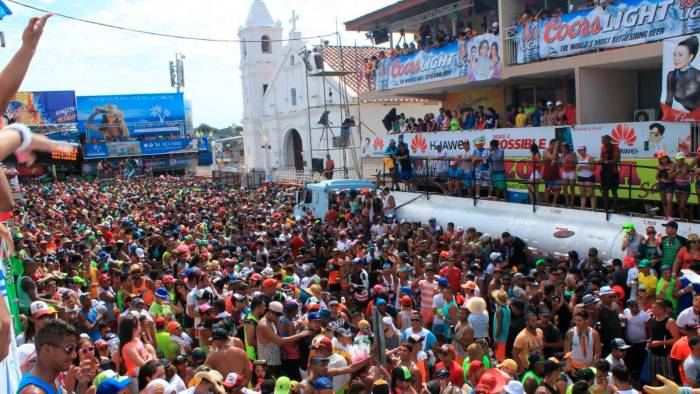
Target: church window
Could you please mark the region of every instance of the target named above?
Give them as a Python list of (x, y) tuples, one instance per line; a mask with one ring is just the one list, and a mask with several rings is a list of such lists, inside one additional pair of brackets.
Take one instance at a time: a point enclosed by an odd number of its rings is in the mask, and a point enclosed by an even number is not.
[(291, 104), (292, 106), (296, 106), (297, 104), (297, 99), (296, 90), (295, 88), (291, 88), (290, 94), (291, 98)]
[(268, 86), (268, 84), (263, 84), (263, 96), (264, 96), (267, 90)]
[(294, 56), (291, 56), (290, 59), (290, 65), (294, 65), (295, 64), (295, 60)]
[(271, 45), (269, 36), (265, 35), (264, 34), (261, 38), (261, 47), (262, 53), (271, 53)]

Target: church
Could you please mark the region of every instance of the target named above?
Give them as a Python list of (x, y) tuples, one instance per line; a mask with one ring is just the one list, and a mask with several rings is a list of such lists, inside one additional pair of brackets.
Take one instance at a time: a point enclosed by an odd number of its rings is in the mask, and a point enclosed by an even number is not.
[[(360, 65), (363, 59), (375, 55), (386, 48), (329, 45), (338, 39), (333, 36), (321, 39), (314, 38), (315, 43), (306, 42), (297, 28), (298, 16), (292, 11), (289, 32), (284, 36), (281, 20), (274, 21), (263, 0), (253, 0), (244, 26), (240, 27), (238, 33), (241, 47), (240, 69), (242, 81), (244, 110), (243, 114), (245, 164), (248, 170), (282, 171), (311, 174), (313, 168), (317, 170), (328, 153), (335, 163), (337, 177), (360, 177), (359, 149), (342, 147), (359, 147), (362, 140), (387, 132), (380, 120), (393, 108), (408, 114), (421, 114), (438, 111), (439, 102), (421, 99), (392, 97), (364, 101), (359, 98), (368, 88), (360, 73)], [(356, 124), (344, 130), (350, 134), (341, 137), (341, 124)]]

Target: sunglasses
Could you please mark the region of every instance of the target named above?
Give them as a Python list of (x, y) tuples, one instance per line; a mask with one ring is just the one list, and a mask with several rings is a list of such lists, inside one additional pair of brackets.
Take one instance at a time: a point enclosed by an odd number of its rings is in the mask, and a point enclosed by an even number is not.
[(41, 316), (35, 319), (38, 320), (46, 320), (53, 317), (53, 315), (49, 313), (50, 314), (46, 314)]
[(95, 348), (93, 347), (86, 347), (81, 349), (80, 349), (83, 354), (86, 354), (94, 352)]
[(77, 344), (72, 344), (64, 347), (64, 346), (56, 344), (48, 343), (46, 344), (48, 345), (57, 348), (61, 349), (66, 353), (64, 354), (69, 355), (75, 352), (77, 348)]
[(412, 322), (419, 322), (422, 320), (420, 319), (411, 319)]

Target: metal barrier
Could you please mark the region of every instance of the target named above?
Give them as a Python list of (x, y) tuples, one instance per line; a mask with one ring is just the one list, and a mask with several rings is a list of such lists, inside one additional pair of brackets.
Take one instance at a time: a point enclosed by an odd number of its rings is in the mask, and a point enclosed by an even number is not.
[(510, 66), (510, 65), (517, 64), (517, 26), (512, 26), (504, 29), (503, 46), (503, 56), (506, 64)]
[(264, 172), (257, 171), (243, 172), (219, 171), (215, 169), (212, 173), (212, 181), (227, 186), (253, 188), (260, 187), (265, 181), (265, 176)]
[[(656, 175), (657, 167), (622, 161), (618, 165), (618, 179), (617, 198), (612, 197), (612, 188), (606, 188), (600, 183), (603, 164), (591, 163), (594, 167), (593, 198), (599, 198), (603, 203), (600, 209), (595, 209), (605, 213), (607, 219), (611, 213), (618, 212), (617, 204), (619, 200), (634, 201), (639, 201), (643, 203), (660, 203), (659, 198), (652, 198), (658, 194)], [(532, 198), (532, 192), (541, 193), (541, 188), (546, 185), (543, 179), (531, 179), (532, 169), (536, 167), (541, 171), (544, 161), (534, 162), (528, 159), (507, 159), (501, 162), (505, 169), (506, 195), (509, 191), (527, 192), (529, 202), (535, 212), (538, 206), (552, 207)], [(411, 157), (412, 173), (408, 187), (408, 191), (423, 191), (429, 196), (431, 190), (439, 189), (443, 195), (442, 183), (446, 183), (447, 179), (439, 179), (436, 172), (436, 165), (440, 160), (422, 157)], [(480, 199), (492, 199), (493, 185), (492, 175), (489, 170), (487, 179), (477, 177), (477, 171), (470, 171), (469, 181), (472, 187), (461, 186), (459, 197), (471, 197), (475, 206)], [(393, 186), (394, 180), (399, 185), (404, 181), (398, 180), (398, 162), (395, 167), (396, 171), (387, 171), (385, 163), (374, 175), (378, 186), (387, 186), (387, 179)], [(581, 197), (580, 185), (577, 177), (574, 183), (574, 199)], [(477, 195), (473, 188), (478, 182), (482, 183), (481, 192), (486, 191), (487, 196)], [(644, 204), (644, 215), (653, 216), (654, 208)], [(691, 189), (687, 207), (690, 213), (690, 201), (696, 199)], [(579, 205), (575, 204), (571, 206), (555, 203), (556, 206), (579, 209)], [(643, 178), (654, 179), (653, 183), (644, 182)], [(558, 193), (560, 199), (564, 193)], [(447, 158), (446, 160), (454, 160), (454, 158)]]

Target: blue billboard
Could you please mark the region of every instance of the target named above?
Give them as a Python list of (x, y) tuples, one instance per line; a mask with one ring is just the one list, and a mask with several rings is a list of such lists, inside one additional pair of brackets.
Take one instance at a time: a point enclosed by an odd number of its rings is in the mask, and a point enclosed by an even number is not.
[(9, 120), (30, 126), (49, 125), (68, 124), (76, 122), (76, 97), (74, 91), (40, 91), (36, 92), (17, 92), (11, 100), (4, 112), (4, 117)]
[(87, 140), (91, 142), (127, 140), (131, 138), (147, 135), (179, 135), (185, 131), (185, 105), (182, 93), (163, 93), (157, 94), (109, 95), (101, 96), (78, 96), (77, 101), (77, 115), (79, 131), (87, 134)]
[(89, 159), (115, 157), (154, 155), (184, 153), (194, 153), (198, 152), (198, 140), (194, 138), (185, 138), (181, 139), (158, 139), (138, 141), (133, 140), (129, 141), (88, 143), (84, 145), (84, 157)]

